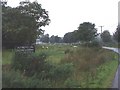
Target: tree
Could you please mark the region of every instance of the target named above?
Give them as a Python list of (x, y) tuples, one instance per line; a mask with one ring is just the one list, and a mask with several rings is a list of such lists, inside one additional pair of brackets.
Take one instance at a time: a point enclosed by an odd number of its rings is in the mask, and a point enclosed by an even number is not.
[(49, 40), (51, 44), (52, 43), (55, 43), (55, 37), (56, 36), (52, 35)]
[(118, 42), (120, 42), (120, 26), (118, 26), (114, 34), (113, 33), (114, 39)]
[(59, 43), (63, 43), (63, 38), (61, 37), (59, 37)]
[(69, 32), (65, 34), (63, 39), (65, 43), (72, 43), (78, 41), (76, 39), (75, 32)]
[(57, 36), (59, 35), (55, 36), (55, 42), (58, 43), (60, 42), (60, 37)]
[(18, 8), (21, 12), (22, 13), (27, 14), (35, 18), (35, 19), (37, 23), (36, 25), (38, 29), (42, 26), (44, 26), (49, 25), (50, 21), (48, 13), (48, 11), (46, 11), (46, 10), (42, 8), (41, 4), (36, 3), (38, 2), (34, 2), (32, 3), (28, 2), (28, 4), (23, 6), (19, 6)]
[(105, 42), (111, 42), (112, 41), (111, 36), (108, 30), (105, 30), (101, 35), (101, 37), (104, 43)]
[(14, 8), (10, 8), (8, 9), (7, 9), (5, 13), (3, 15), (3, 23), (2, 27), (3, 25), (2, 32), (3, 46), (8, 47), (8, 48), (20, 45), (29, 44), (35, 42), (34, 40), (36, 39), (36, 34), (38, 33), (34, 30), (37, 29), (36, 26), (36, 22), (34, 18), (30, 16), (22, 14), (21, 14), (19, 10), (15, 8), (13, 9)]
[(49, 34), (46, 34), (42, 36), (40, 40), (41, 41), (45, 43), (49, 43)]
[(75, 35), (78, 40), (84, 42), (89, 42), (93, 40), (94, 40), (94, 38), (98, 35), (97, 32), (96, 27), (95, 29), (95, 24), (93, 24), (89, 22), (85, 22), (81, 24), (80, 24), (77, 31), (76, 30), (76, 35)]
[(63, 41), (63, 39), (57, 35), (57, 36), (52, 35), (49, 40), (50, 40), (50, 43), (62, 43)]
[(30, 45), (34, 43), (35, 43), (36, 39), (39, 35), (43, 33), (43, 30), (40, 28), (43, 26), (45, 26), (49, 24), (50, 22), (49, 15), (48, 17), (48, 12), (43, 9), (42, 9), (41, 5), (36, 2), (31, 3), (29, 2), (28, 4), (23, 6), (19, 6), (15, 8), (8, 7), (2, 6), (2, 11), (3, 15), (2, 20), (3, 21), (2, 26), (3, 26), (2, 29), (2, 39), (3, 43), (2, 43), (4, 47), (10, 48), (14, 48), (15, 46), (22, 45)]

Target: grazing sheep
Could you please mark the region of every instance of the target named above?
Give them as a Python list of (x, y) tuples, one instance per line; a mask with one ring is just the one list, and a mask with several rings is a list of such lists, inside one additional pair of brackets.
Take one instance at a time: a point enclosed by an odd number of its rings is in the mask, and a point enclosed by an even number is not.
[(46, 47), (42, 46), (42, 50), (43, 49)]
[(48, 49), (48, 47), (45, 48)]
[(73, 46), (75, 48), (78, 46)]

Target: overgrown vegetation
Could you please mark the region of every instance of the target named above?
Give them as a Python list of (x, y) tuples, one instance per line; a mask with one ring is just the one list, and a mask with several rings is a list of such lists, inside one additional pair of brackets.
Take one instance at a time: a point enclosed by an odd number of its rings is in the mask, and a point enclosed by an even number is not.
[[(113, 80), (115, 71), (116, 71), (117, 65), (117, 56), (115, 53), (96, 47), (91, 48), (87, 47), (87, 48), (79, 46), (78, 47), (74, 47), (71, 45), (46, 45), (49, 47), (48, 49), (44, 48), (44, 49), (40, 46), (36, 46), (37, 50), (35, 53), (20, 53), (12, 54), (13, 56), (12, 60), (10, 64), (5, 64), (3, 59), (4, 66), (3, 64), (3, 87), (9, 87), (14, 88), (18, 87), (33, 88), (48, 88), (52, 87), (57, 88), (61, 87), (66, 88), (84, 88), (88, 87), (93, 88), (101, 88), (105, 87), (106, 88), (110, 88), (112, 80)], [(56, 58), (60, 58), (59, 59), (56, 63)], [(110, 82), (110, 83), (107, 83), (107, 81)], [(61, 55), (60, 56), (60, 57), (57, 56)]]

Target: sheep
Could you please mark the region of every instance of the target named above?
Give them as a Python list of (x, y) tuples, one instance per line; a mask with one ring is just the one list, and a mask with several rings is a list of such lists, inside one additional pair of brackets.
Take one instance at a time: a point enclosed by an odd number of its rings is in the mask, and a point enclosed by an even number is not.
[(46, 47), (42, 46), (42, 50), (43, 49)]
[(45, 48), (48, 49), (48, 47)]
[(75, 48), (77, 48), (77, 46), (72, 46)]

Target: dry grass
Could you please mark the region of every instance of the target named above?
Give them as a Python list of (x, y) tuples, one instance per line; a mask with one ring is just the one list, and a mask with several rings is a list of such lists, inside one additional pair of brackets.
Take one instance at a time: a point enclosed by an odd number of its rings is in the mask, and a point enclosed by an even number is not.
[[(95, 80), (97, 77), (98, 72), (98, 68), (104, 64), (107, 63), (112, 62), (110, 61), (115, 60), (115, 56), (114, 58), (115, 54), (113, 52), (109, 52), (106, 50), (99, 48), (79, 48), (78, 50), (74, 51), (75, 52), (71, 54), (71, 53), (66, 55), (64, 58), (64, 59), (61, 60), (61, 63), (73, 63), (75, 67), (75, 72), (73, 72), (73, 78), (80, 81), (81, 82), (81, 86), (84, 87), (89, 87), (90, 83), (89, 85), (90, 80)], [(100, 69), (99, 68), (99, 72), (103, 72), (105, 70), (103, 70), (104, 68)], [(100, 83), (96, 83), (97, 85)], [(103, 79), (105, 79), (104, 76)]]

